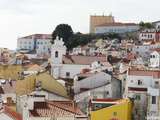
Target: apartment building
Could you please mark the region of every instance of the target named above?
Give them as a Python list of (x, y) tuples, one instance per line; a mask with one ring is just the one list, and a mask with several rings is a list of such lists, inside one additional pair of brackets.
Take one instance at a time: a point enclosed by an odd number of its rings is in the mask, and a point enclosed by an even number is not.
[(17, 50), (25, 50), (32, 51), (36, 51), (36, 53), (38, 56), (42, 56), (50, 54), (51, 42), (50, 42), (52, 38), (50, 34), (34, 34), (32, 35), (27, 36), (19, 38), (18, 37), (17, 44)]

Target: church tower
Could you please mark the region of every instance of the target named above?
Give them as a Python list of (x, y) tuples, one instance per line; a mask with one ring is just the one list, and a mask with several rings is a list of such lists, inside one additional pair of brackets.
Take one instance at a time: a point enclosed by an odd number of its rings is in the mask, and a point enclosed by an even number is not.
[(51, 52), (51, 58), (52, 72), (53, 77), (58, 78), (60, 75), (60, 70), (63, 63), (63, 55), (67, 54), (66, 53), (66, 46), (65, 46), (62, 38), (59, 38), (58, 35), (54, 41), (54, 44), (52, 45)]

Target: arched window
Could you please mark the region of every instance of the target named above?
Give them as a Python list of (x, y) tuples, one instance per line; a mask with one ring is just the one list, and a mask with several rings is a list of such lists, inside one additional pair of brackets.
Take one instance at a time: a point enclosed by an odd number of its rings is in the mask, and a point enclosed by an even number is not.
[(55, 52), (55, 56), (57, 59), (58, 55), (58, 51)]

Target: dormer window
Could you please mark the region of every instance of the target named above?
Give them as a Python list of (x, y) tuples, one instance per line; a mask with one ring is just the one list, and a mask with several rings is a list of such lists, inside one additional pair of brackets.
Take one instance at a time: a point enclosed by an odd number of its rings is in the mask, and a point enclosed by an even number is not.
[(58, 51), (56, 51), (55, 54), (55, 58), (58, 58)]

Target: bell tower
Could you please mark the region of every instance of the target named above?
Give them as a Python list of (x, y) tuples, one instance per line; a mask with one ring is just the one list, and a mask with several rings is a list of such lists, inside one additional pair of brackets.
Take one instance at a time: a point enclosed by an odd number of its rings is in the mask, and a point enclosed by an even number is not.
[(62, 38), (59, 38), (58, 35), (54, 41), (54, 44), (52, 45), (51, 52), (51, 58), (52, 72), (53, 77), (58, 78), (60, 75), (60, 70), (63, 63), (63, 55), (67, 54), (66, 53), (66, 46), (65, 46)]

